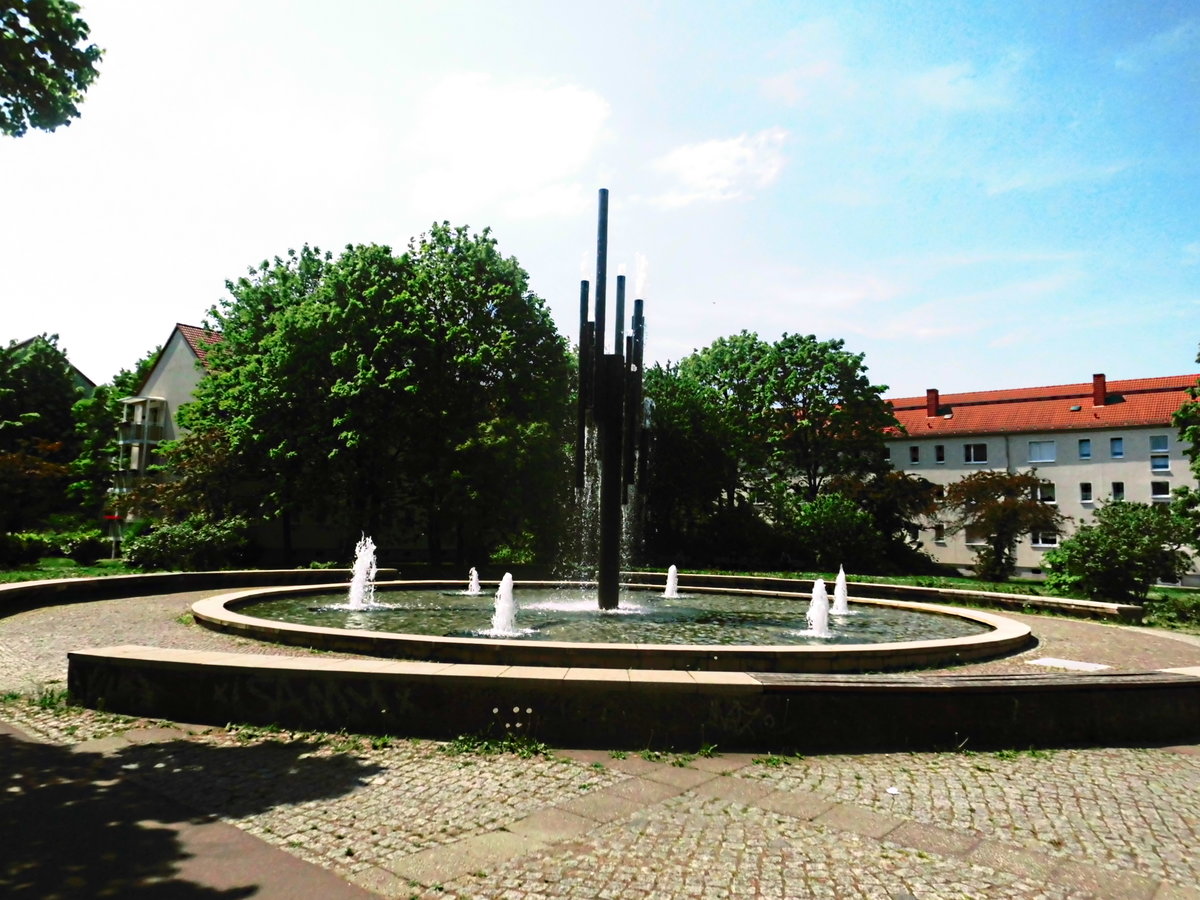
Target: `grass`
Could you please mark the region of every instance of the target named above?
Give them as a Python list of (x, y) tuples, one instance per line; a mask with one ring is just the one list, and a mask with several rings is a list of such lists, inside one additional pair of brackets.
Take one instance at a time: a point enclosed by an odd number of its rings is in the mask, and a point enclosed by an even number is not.
[(85, 578), (138, 573), (140, 569), (125, 566), (123, 560), (102, 560), (93, 565), (79, 565), (68, 558), (44, 557), (36, 564), (9, 570), (0, 570), (0, 584), (63, 578)]

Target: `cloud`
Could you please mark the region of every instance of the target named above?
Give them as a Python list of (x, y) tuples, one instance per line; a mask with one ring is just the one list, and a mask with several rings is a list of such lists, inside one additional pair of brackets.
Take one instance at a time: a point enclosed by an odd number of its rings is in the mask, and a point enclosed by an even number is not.
[(962, 112), (989, 111), (1012, 107), (1018, 99), (1016, 81), (1027, 59), (1026, 54), (1014, 50), (1006, 55), (991, 70), (979, 72), (971, 62), (958, 62), (933, 68), (909, 77), (902, 90), (925, 105), (944, 112)]
[(455, 210), (497, 203), (514, 216), (572, 215), (587, 207), (586, 193), (576, 179), (591, 160), (603, 138), (611, 107), (600, 94), (577, 85), (541, 80), (502, 81), (481, 73), (453, 73), (433, 85), (419, 100), (401, 142), (396, 166), (408, 169), (407, 186), (418, 209), (427, 206)]
[(698, 202), (714, 202), (736, 199), (772, 183), (782, 171), (785, 160), (782, 149), (788, 134), (783, 128), (774, 127), (751, 135), (744, 134), (732, 139), (714, 140), (681, 146), (653, 162), (653, 168), (674, 179), (678, 185), (650, 200), (656, 205), (675, 209)]
[(994, 172), (983, 176), (987, 195), (995, 196), (1015, 191), (1038, 191), (1070, 184), (1106, 182), (1131, 168), (1131, 164), (1124, 162), (1087, 164), (1074, 161), (1049, 159), (1034, 162), (1018, 170), (1005, 173)]
[(1140, 73), (1160, 63), (1179, 57), (1193, 58), (1196, 52), (1200, 51), (1200, 24), (1195, 20), (1186, 20), (1174, 28), (1157, 34), (1131, 47), (1114, 59), (1114, 65), (1118, 70), (1131, 73)]

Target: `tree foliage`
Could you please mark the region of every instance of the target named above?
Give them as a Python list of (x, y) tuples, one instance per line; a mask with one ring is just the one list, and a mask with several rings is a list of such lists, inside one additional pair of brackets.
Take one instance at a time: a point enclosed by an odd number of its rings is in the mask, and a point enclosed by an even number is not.
[(98, 73), (96, 66), (103, 52), (93, 44), (86, 44), (90, 27), (78, 15), (81, 7), (65, 0), (16, 0), (0, 10), (0, 132), (19, 138), (30, 128), (52, 131), (79, 116), (78, 105)]
[(948, 517), (947, 531), (954, 532), (970, 529), (984, 537), (984, 542), (975, 548), (977, 577), (987, 580), (1007, 580), (1015, 571), (1016, 544), (1020, 537), (1034, 531), (1059, 534), (1066, 519), (1054, 507), (1035, 497), (1035, 493), (1043, 483), (1034, 470), (1026, 472), (986, 471), (975, 472), (947, 486), (941, 512)]
[(1188, 538), (1187, 524), (1168, 507), (1118, 501), (1097, 508), (1093, 522), (1084, 525), (1057, 548), (1046, 553), (1045, 560), (1048, 569), (1047, 586), (1060, 593), (1081, 592), (1091, 599), (1122, 602), (1144, 602), (1152, 585), (1159, 580), (1176, 581), (1191, 568), (1191, 558), (1180, 549)]
[[(566, 482), (561, 439), (566, 420), (569, 370), (565, 343), (554, 327), (544, 302), (528, 290), (528, 277), (514, 259), (502, 257), (488, 231), (475, 235), (441, 222), (398, 255), (378, 244), (349, 246), (337, 259), (310, 246), (263, 264), (227, 287), (231, 297), (211, 312), (209, 326), (224, 336), (208, 353), (209, 371), (184, 422), (196, 432), (179, 446), (206, 479), (214, 465), (230, 465), (233, 472), (256, 473), (245, 511), (253, 518), (312, 519), (339, 523), (347, 536), (416, 530), (425, 535), (435, 560), (446, 545), (475, 558), (508, 539), (532, 533), (548, 544)], [(226, 463), (187, 446), (202, 440), (230, 456)]]

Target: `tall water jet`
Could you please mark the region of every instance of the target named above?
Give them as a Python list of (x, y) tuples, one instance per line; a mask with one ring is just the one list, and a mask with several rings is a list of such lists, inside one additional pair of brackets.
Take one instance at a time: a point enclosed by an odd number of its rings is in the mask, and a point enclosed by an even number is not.
[(481, 586), (479, 576), (476, 568), (472, 567), (469, 571), (469, 583), (466, 593), (471, 596), (478, 596), (481, 592)]
[(839, 570), (835, 580), (834, 601), (831, 610), (831, 615), (840, 616), (850, 615), (851, 612), (848, 606), (848, 592), (847, 588), (846, 577), (843, 566), (839, 566)]
[(355, 547), (355, 555), (348, 597), (348, 605), (353, 609), (364, 609), (375, 605), (374, 596), (375, 580), (377, 572), (376, 549), (373, 539), (363, 534)]
[(506, 572), (501, 581), (494, 600), (494, 610), (492, 620), (492, 633), (499, 636), (517, 634), (516, 619), (517, 606), (514, 595), (513, 575)]
[(824, 580), (819, 578), (814, 581), (811, 596), (811, 600), (806, 616), (810, 632), (814, 637), (825, 638), (831, 637), (828, 623), (829, 615), (829, 603)]
[(669, 568), (667, 573), (666, 584), (663, 596), (669, 599), (674, 599), (678, 598), (678, 569), (673, 563)]

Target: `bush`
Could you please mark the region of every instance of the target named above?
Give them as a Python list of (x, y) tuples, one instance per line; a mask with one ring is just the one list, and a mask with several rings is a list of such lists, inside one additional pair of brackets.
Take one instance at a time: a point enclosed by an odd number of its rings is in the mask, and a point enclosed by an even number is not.
[(1176, 581), (1191, 568), (1190, 558), (1178, 548), (1186, 537), (1179, 520), (1166, 509), (1138, 503), (1120, 501), (1103, 505), (1096, 513), (1094, 523), (1083, 526), (1057, 548), (1046, 553), (1047, 586), (1057, 593), (1081, 592), (1092, 600), (1144, 603), (1151, 586), (1158, 580)]
[(62, 556), (68, 557), (80, 565), (88, 565), (110, 553), (110, 545), (98, 528), (61, 533), (50, 537)]
[(40, 536), (32, 534), (0, 534), (0, 568), (11, 569), (36, 563), (42, 556), (46, 555), (49, 549), (45, 542)]
[(148, 533), (126, 540), (123, 555), (129, 565), (148, 570), (207, 570), (233, 567), (244, 560), (248, 547), (248, 523), (238, 516), (216, 521), (194, 514), (180, 523), (162, 524)]

